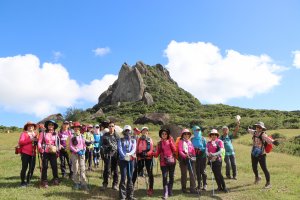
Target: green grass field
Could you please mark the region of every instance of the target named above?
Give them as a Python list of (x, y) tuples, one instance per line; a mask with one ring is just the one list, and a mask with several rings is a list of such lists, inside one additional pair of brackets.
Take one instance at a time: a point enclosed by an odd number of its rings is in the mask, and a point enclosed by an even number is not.
[[(234, 141), (238, 170), (238, 180), (232, 180), (224, 179), (231, 193), (226, 193), (216, 192), (216, 196), (212, 197), (212, 189), (211, 172), (209, 167), (207, 168), (208, 180), (208, 191), (201, 193), (201, 199), (241, 199), (245, 200), (249, 199), (300, 199), (300, 157), (293, 156), (285, 154), (272, 152), (267, 155), (267, 163), (271, 176), (272, 189), (262, 189), (265, 183), (263, 174), (259, 166), (259, 171), (263, 178), (260, 184), (254, 185), (254, 176), (251, 168), (250, 153), (250, 147), (244, 143), (251, 140), (251, 136), (246, 135)], [(21, 167), (21, 163), (20, 156), (14, 154), (14, 146), (17, 144), (19, 133), (0, 133), (0, 199), (118, 199), (118, 192), (108, 189), (105, 191), (100, 191), (100, 186), (102, 182), (100, 178), (100, 169), (97, 169), (93, 172), (87, 174), (89, 179), (90, 191), (88, 192), (72, 190), (72, 182), (64, 178), (59, 186), (51, 186), (47, 189), (38, 189), (40, 173), (37, 162), (33, 180), (31, 185), (26, 188), (19, 188), (20, 180), (19, 176)], [(181, 194), (179, 166), (176, 166), (176, 170), (174, 190), (174, 195), (171, 199), (198, 199), (197, 195)], [(162, 181), (160, 169), (157, 171), (157, 166), (154, 166), (154, 173), (155, 177), (154, 186), (154, 195), (151, 199), (161, 199), (162, 193)], [(146, 195), (144, 178), (139, 178), (138, 188), (135, 192), (135, 196), (139, 199), (149, 199)], [(281, 132), (285, 134), (287, 138), (300, 134), (300, 130), (277, 130), (274, 132)], [(48, 179), (50, 180), (52, 176), (51, 169), (48, 169)], [(154, 140), (159, 140), (155, 133)], [(225, 170), (223, 163), (223, 175)]]

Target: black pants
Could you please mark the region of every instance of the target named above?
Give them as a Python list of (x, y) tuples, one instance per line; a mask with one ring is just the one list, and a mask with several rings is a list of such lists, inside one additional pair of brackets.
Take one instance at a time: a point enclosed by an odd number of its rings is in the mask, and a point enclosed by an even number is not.
[(32, 156), (25, 154), (21, 154), (22, 168), (20, 174), (21, 180), (21, 184), (24, 184), (25, 182), (25, 180), (26, 172), (29, 165), (29, 169), (27, 175), (27, 182), (28, 184), (31, 179), (33, 175), (34, 169), (35, 168), (36, 156)]
[(99, 165), (100, 155), (100, 151), (99, 147), (94, 147), (93, 154), (94, 165), (97, 166)]
[[(215, 161), (211, 163), (212, 165), (212, 172), (213, 170), (214, 177), (218, 186), (218, 189), (223, 190), (226, 188), (225, 182), (222, 174), (222, 162), (220, 161)], [(210, 165), (210, 162), (209, 163)]]
[(104, 163), (103, 180), (103, 185), (108, 185), (108, 179), (112, 172), (113, 174), (113, 181), (112, 186), (114, 186), (118, 184), (118, 167), (117, 169), (118, 163), (118, 157), (116, 156), (104, 156)]
[(207, 185), (207, 178), (206, 169), (207, 163), (207, 159), (206, 157), (198, 156), (196, 158), (196, 166), (195, 164), (197, 178), (198, 186), (199, 190), (201, 186), (201, 181), (203, 181), (203, 186), (206, 185)]
[(72, 175), (72, 171), (71, 160), (70, 160), (68, 152), (64, 149), (61, 149), (60, 152), (59, 156), (60, 160), (60, 164), (61, 172), (63, 176), (66, 174), (66, 162), (69, 167), (70, 175)]
[(47, 175), (48, 163), (50, 160), (50, 164), (52, 169), (53, 179), (58, 179), (58, 171), (57, 162), (57, 158), (55, 153), (43, 153), (42, 160), (42, 181), (47, 181)]
[(138, 172), (138, 171), (142, 171), (144, 168), (145, 166), (146, 168), (146, 169), (149, 179), (149, 189), (153, 189), (154, 180), (153, 173), (153, 163), (152, 159), (140, 159), (142, 160), (138, 160), (137, 165), (137, 166), (134, 171), (133, 176), (133, 183), (134, 185), (137, 178)]
[(92, 159), (93, 153), (93, 149), (86, 148), (85, 157), (85, 162), (88, 162), (88, 168), (91, 169), (92, 165)]
[[(134, 189), (132, 179), (134, 168), (134, 161), (130, 161), (120, 160), (119, 165), (120, 166), (121, 178), (119, 186), (119, 195), (120, 199), (129, 199), (133, 198), (133, 193)], [(125, 183), (126, 181), (126, 176), (127, 178), (127, 184)]]
[[(171, 193), (173, 186), (174, 180), (174, 176), (175, 166), (177, 165), (173, 164), (175, 165), (165, 166), (161, 166), (162, 175), (163, 181), (163, 188), (165, 189), (167, 186), (169, 194)], [(168, 175), (169, 177), (169, 183), (168, 180)]]
[(270, 176), (269, 172), (267, 168), (266, 161), (266, 154), (264, 154), (257, 157), (253, 157), (255, 156), (251, 155), (252, 167), (254, 173), (256, 178), (259, 176), (258, 173), (258, 168), (257, 170), (258, 163), (259, 163), (263, 171), (267, 182), (270, 182)]

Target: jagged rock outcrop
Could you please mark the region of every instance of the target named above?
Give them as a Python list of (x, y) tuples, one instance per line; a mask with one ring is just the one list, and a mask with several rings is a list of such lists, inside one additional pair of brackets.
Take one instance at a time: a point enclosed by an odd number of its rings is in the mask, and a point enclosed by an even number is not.
[(134, 123), (135, 124), (141, 124), (152, 123), (158, 125), (165, 125), (169, 122), (170, 118), (169, 114), (163, 113), (148, 113), (150, 114), (146, 114), (143, 116), (138, 118)]
[(65, 118), (61, 115), (63, 114), (57, 113), (59, 114), (54, 114), (50, 115), (37, 123), (43, 123), (49, 120), (55, 120), (56, 122), (61, 121), (65, 120), (63, 119)]
[(154, 103), (153, 98), (151, 94), (147, 92), (145, 92), (142, 99), (145, 104), (148, 105), (152, 105)]

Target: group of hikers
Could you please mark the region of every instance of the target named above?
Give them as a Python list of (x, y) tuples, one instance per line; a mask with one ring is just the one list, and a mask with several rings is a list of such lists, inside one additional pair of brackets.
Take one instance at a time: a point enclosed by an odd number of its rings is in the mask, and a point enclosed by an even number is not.
[[(181, 174), (181, 189), (183, 193), (191, 193), (200, 195), (201, 191), (207, 191), (207, 180), (206, 165), (210, 166), (219, 191), (228, 192), (221, 170), (223, 160), (226, 165), (226, 177), (237, 181), (237, 170), (234, 149), (232, 143), (233, 138), (238, 132), (241, 121), (237, 120), (233, 133), (229, 133), (229, 128), (223, 125), (221, 137), (217, 129), (209, 130), (209, 142), (204, 138), (200, 126), (193, 126), (191, 130), (184, 128), (179, 136), (175, 141), (169, 129), (161, 129), (158, 133), (160, 141), (154, 146), (148, 127), (136, 128), (132, 129), (131, 125), (125, 125), (120, 134), (116, 132), (116, 123), (104, 121), (99, 125), (88, 125), (83, 128), (80, 122), (74, 122), (64, 121), (59, 131), (58, 124), (53, 120), (49, 120), (42, 124), (36, 124), (28, 121), (24, 126), (24, 130), (21, 134), (19, 142), (22, 163), (21, 176), (21, 187), (26, 187), (31, 180), (36, 163), (37, 154), (41, 173), (41, 181), (40, 185), (43, 189), (48, 187), (47, 171), (49, 160), (53, 176), (52, 185), (60, 185), (57, 158), (60, 160), (61, 177), (69, 176), (74, 181), (74, 189), (88, 190), (88, 180), (85, 171), (93, 171), (93, 166), (98, 169), (101, 158), (104, 164), (103, 179), (101, 190), (105, 190), (108, 186), (110, 178), (112, 190), (119, 190), (119, 199), (134, 200), (134, 188), (139, 176), (144, 177), (147, 189), (147, 196), (153, 196), (154, 179), (153, 174), (154, 158), (159, 157), (160, 168), (162, 173), (163, 193), (163, 200), (173, 195), (173, 189), (175, 166), (178, 161)], [(278, 145), (277, 141), (267, 136), (263, 121), (254, 125), (254, 129), (248, 128), (248, 132), (252, 135), (253, 144), (251, 154), (252, 168), (255, 175), (255, 184), (258, 184), (261, 179), (258, 173), (257, 165), (259, 163), (265, 175), (266, 181), (265, 188), (271, 188), (270, 175), (267, 168), (266, 159), (265, 144), (273, 144)], [(187, 188), (187, 172), (189, 172), (189, 192)], [(119, 170), (122, 177), (119, 182)]]

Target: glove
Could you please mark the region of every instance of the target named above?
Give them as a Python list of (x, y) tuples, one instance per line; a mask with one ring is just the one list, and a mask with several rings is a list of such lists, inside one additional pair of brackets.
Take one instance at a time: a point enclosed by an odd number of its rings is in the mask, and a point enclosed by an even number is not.
[(273, 143), (276, 147), (277, 146), (280, 144), (277, 140), (274, 140)]

